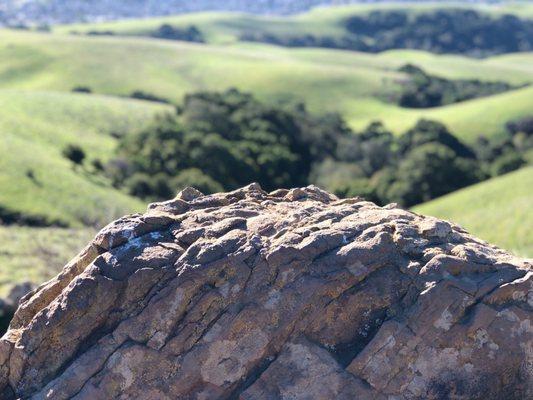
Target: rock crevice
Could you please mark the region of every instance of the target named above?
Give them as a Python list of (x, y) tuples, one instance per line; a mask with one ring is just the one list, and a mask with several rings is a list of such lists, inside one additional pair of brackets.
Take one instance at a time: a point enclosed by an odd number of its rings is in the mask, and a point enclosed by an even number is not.
[(24, 299), (0, 345), (0, 398), (5, 399), (287, 399), (445, 399), (450, 398), (521, 399), (533, 396), (533, 330), (530, 323), (533, 306), (533, 269), (530, 261), (518, 259), (467, 234), (463, 229), (447, 222), (401, 210), (393, 204), (383, 208), (357, 198), (342, 200), (313, 186), (265, 193), (256, 183), (236, 191), (206, 196), (193, 189), (184, 190), (172, 201), (151, 204), (146, 213), (124, 217), (104, 228), (79, 256), (69, 263), (58, 277), (36, 289)]

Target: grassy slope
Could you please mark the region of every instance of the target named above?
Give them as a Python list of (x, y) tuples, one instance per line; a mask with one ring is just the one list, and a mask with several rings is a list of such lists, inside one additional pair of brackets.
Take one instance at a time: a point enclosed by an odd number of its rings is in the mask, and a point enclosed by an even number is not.
[[(78, 228), (70, 229), (0, 226), (0, 297), (6, 294), (12, 284), (26, 281), (41, 282), (55, 275), (65, 263), (79, 251), (94, 233), (94, 228), (80, 228), (83, 224), (102, 225), (121, 215), (143, 209), (144, 204), (111, 188), (104, 182), (91, 176), (81, 170), (75, 171), (61, 155), (62, 148), (68, 143), (77, 143), (85, 149), (90, 160), (97, 156), (104, 160), (111, 155), (115, 143), (109, 132), (127, 132), (140, 126), (157, 113), (165, 111), (166, 107), (143, 102), (102, 96), (2, 89), (0, 95), (0, 205), (26, 214), (43, 215), (53, 220), (59, 220)], [(26, 174), (29, 169), (33, 169), (36, 179), (32, 181)]]
[[(69, 143), (79, 144), (87, 151), (89, 160), (98, 157), (104, 160), (111, 154), (115, 141), (110, 135), (111, 131), (119, 132), (132, 130), (146, 122), (155, 114), (166, 108), (148, 103), (104, 97), (58, 93), (0, 90), (0, 205), (29, 215), (43, 215), (52, 220), (59, 220), (72, 226), (91, 225), (101, 225), (118, 216), (142, 208), (142, 203), (111, 188), (104, 182), (81, 170), (74, 170), (69, 162), (61, 156), (62, 149)], [(27, 170), (32, 170), (35, 176), (33, 180), (27, 176)]]
[(88, 228), (82, 229), (72, 229), (13, 227), (0, 227), (0, 298), (5, 295), (12, 285), (28, 281), (36, 283), (44, 282), (57, 274), (64, 265), (78, 253), (94, 234), (93, 230)]
[(450, 220), (460, 224), (473, 234), (483, 239), (523, 256), (533, 257), (533, 196), (531, 188), (533, 187), (533, 167), (529, 167), (479, 184), (459, 191), (414, 208), (414, 211)]
[(100, 93), (125, 95), (139, 89), (178, 101), (188, 92), (205, 89), (223, 89), (233, 86), (252, 91), (265, 101), (305, 99), (312, 111), (340, 111), (354, 127), (359, 128), (376, 119), (382, 119), (393, 130), (400, 132), (422, 117), (435, 118), (447, 123), (458, 135), (470, 140), (480, 134), (497, 135), (507, 120), (528, 114), (533, 107), (533, 89), (529, 88), (487, 98), (430, 110), (408, 110), (384, 102), (379, 98), (384, 92), (396, 89), (398, 80), (404, 77), (393, 70), (406, 62), (415, 62), (432, 72), (453, 78), (476, 77), (487, 79), (504, 79), (515, 84), (533, 81), (533, 53), (504, 55), (484, 60), (477, 60), (456, 56), (439, 56), (417, 51), (393, 51), (376, 55), (323, 49), (287, 49), (260, 44), (205, 45), (159, 40), (117, 37), (81, 37), (69, 35), (0, 31), (1, 42), (0, 47), (0, 87), (66, 91), (77, 85), (87, 85)]
[(435, 4), (407, 3), (399, 3), (363, 4), (333, 7), (318, 8), (302, 14), (289, 17), (259, 16), (240, 13), (234, 13), (206, 12), (154, 18), (117, 21), (105, 23), (79, 24), (61, 26), (54, 28), (56, 32), (66, 33), (71, 32), (105, 31), (109, 30), (122, 35), (147, 35), (163, 24), (169, 24), (180, 27), (197, 26), (211, 43), (225, 43), (237, 41), (240, 34), (247, 31), (260, 32), (274, 32), (278, 34), (285, 34), (302, 35), (309, 34), (335, 36), (342, 36), (344, 32), (344, 21), (350, 16), (364, 14), (377, 10), (408, 10), (412, 13), (423, 12), (445, 7), (477, 9), (495, 15), (512, 14), (525, 18), (533, 18), (533, 4), (511, 3), (490, 6), (484, 5), (466, 5), (460, 2), (444, 4), (440, 3)]

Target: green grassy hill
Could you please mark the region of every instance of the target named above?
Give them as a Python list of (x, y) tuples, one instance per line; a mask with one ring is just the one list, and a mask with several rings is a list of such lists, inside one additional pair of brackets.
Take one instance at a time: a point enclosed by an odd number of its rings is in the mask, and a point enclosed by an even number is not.
[(304, 99), (313, 112), (340, 111), (354, 128), (361, 128), (373, 120), (382, 119), (390, 129), (400, 133), (422, 117), (437, 119), (447, 124), (459, 136), (471, 141), (481, 134), (489, 136), (501, 134), (505, 121), (529, 114), (533, 106), (532, 88), (511, 91), (503, 94), (438, 108), (421, 110), (405, 109), (385, 101), (386, 94), (397, 91), (401, 80), (406, 77), (395, 70), (407, 62), (416, 63), (430, 72), (451, 78), (467, 78), (478, 77), (489, 80), (499, 79), (515, 84), (533, 82), (533, 53), (513, 54), (480, 60), (457, 56), (440, 56), (418, 51), (394, 51), (376, 54), (320, 49), (290, 49), (260, 44), (208, 45), (151, 39), (120, 37), (92, 37), (55, 34), (45, 34), (0, 30), (0, 88), (65, 91), (79, 85), (88, 86), (98, 93), (113, 95), (126, 95), (136, 90), (141, 90), (179, 102), (185, 93), (208, 89), (222, 90), (232, 86), (254, 92), (260, 99), (268, 101), (296, 101)]
[(62, 149), (68, 144), (74, 143), (82, 146), (87, 153), (89, 161), (97, 157), (105, 161), (113, 151), (115, 139), (110, 134), (127, 132), (141, 126), (157, 113), (165, 111), (166, 107), (138, 101), (96, 96), (43, 92), (31, 92), (12, 90), (0, 90), (0, 201), (0, 207), (29, 216), (39, 216), (49, 221), (75, 227), (88, 225), (101, 226), (116, 217), (143, 208), (143, 203), (113, 189), (104, 180), (96, 178), (84, 169), (74, 169), (69, 161), (61, 155)]
[(89, 241), (96, 232), (91, 228), (73, 229), (47, 228), (36, 228), (12, 226), (0, 226), (0, 298), (6, 295), (14, 284), (25, 282), (41, 283), (55, 276), (69, 260), (73, 258)]
[(339, 38), (344, 32), (344, 21), (351, 16), (367, 14), (372, 11), (407, 10), (412, 14), (446, 8), (461, 8), (474, 9), (496, 15), (510, 14), (525, 18), (533, 18), (533, 6), (529, 3), (509, 3), (489, 6), (485, 5), (476, 5), (457, 2), (444, 3), (404, 3), (359, 4), (333, 7), (319, 7), (305, 13), (289, 17), (261, 16), (228, 12), (210, 12), (186, 14), (173, 16), (126, 20), (103, 23), (76, 24), (54, 27), (55, 32), (66, 33), (73, 32), (84, 33), (92, 31), (111, 31), (120, 35), (145, 35), (149, 34), (163, 24), (170, 24), (174, 26), (183, 28), (193, 25), (197, 26), (205, 35), (209, 43), (230, 43), (238, 41), (239, 35), (246, 31), (263, 32), (284, 33), (298, 35), (313, 34), (326, 35)]
[(464, 189), (414, 208), (416, 212), (441, 218), (456, 222), (473, 234), (485, 240), (522, 256), (533, 257), (533, 198), (532, 194), (533, 180), (533, 167), (529, 167)]

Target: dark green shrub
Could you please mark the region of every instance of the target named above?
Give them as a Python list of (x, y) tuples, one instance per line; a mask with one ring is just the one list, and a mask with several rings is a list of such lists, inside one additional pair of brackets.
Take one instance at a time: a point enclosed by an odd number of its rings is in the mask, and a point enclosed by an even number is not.
[(147, 199), (153, 197), (154, 193), (153, 191), (151, 179), (149, 175), (141, 173), (136, 173), (130, 177), (126, 180), (125, 185), (129, 193), (134, 196), (144, 199)]
[(73, 88), (72, 87), (72, 92), (77, 93), (92, 93), (92, 89), (86, 86), (77, 86)]
[(505, 174), (513, 171), (518, 169), (527, 163), (523, 158), (522, 158), (520, 154), (511, 151), (506, 153), (498, 158), (492, 163), (491, 170), (493, 176), (497, 176)]
[(63, 156), (69, 160), (75, 165), (82, 165), (86, 157), (85, 151), (79, 146), (74, 144), (70, 144), (64, 148), (62, 152)]

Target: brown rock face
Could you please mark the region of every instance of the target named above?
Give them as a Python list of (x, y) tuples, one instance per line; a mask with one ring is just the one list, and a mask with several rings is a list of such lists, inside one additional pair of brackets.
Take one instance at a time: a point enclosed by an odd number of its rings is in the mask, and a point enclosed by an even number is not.
[(230, 193), (205, 196), (194, 190), (186, 190), (172, 201), (151, 205), (146, 214), (126, 217), (108, 225), (58, 277), (40, 287), (24, 300), (0, 344), (0, 399), (174, 399), (524, 399), (533, 397), (533, 332), (531, 322), (533, 302), (533, 272), (531, 264), (475, 239), (456, 226), (390, 206), (382, 208), (359, 199), (341, 200), (314, 187), (265, 193), (256, 184)]

